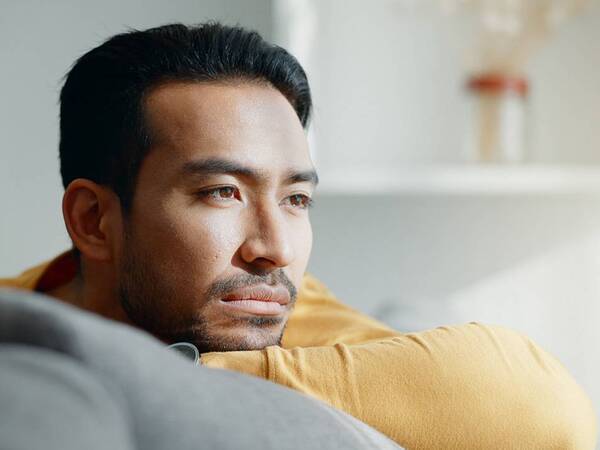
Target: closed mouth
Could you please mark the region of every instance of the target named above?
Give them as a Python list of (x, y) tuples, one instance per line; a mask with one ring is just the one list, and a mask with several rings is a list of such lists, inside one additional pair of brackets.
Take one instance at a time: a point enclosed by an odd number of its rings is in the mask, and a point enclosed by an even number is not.
[(244, 313), (262, 316), (270, 316), (281, 315), (285, 313), (291, 301), (290, 295), (287, 289), (281, 286), (256, 285), (237, 289), (222, 297), (221, 302), (224, 307)]

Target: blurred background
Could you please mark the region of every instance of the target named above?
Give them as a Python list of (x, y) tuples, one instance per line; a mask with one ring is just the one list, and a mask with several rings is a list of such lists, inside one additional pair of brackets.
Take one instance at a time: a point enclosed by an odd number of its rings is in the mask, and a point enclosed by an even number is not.
[(212, 19), (253, 28), (296, 55), (307, 70), (314, 94), (315, 112), (309, 138), (322, 183), (312, 213), (315, 241), (309, 270), (323, 280), (343, 301), (405, 332), (473, 321), (504, 325), (526, 333), (561, 360), (589, 394), (600, 412), (600, 169), (600, 6), (597, 1), (557, 0), (175, 0), (34, 1), (0, 0), (0, 207), (0, 277), (11, 276), (61, 252), (70, 246), (60, 213), (61, 191), (58, 160), (58, 93), (65, 73), (77, 57), (117, 32), (176, 21), (194, 23)]

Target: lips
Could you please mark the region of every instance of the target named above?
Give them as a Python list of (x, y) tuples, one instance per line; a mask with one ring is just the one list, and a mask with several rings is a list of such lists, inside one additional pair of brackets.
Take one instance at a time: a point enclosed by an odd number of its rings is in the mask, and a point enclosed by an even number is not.
[(221, 299), (225, 307), (249, 314), (254, 315), (264, 315), (268, 316), (281, 315), (287, 310), (286, 306), (291, 302), (289, 291), (281, 286), (277, 286), (257, 285), (238, 289), (230, 292)]
[(221, 299), (226, 302), (248, 300), (266, 302), (274, 302), (283, 305), (287, 305), (290, 301), (290, 296), (288, 290), (281, 286), (275, 286), (260, 285), (234, 290)]

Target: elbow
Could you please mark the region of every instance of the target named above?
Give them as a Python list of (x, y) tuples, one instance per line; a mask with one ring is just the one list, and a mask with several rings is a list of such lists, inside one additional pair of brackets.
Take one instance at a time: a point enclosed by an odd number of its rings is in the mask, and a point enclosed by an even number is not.
[(522, 418), (532, 432), (531, 438), (536, 444), (531, 448), (537, 448), (569, 450), (595, 450), (597, 441), (597, 420), (590, 402), (583, 392), (576, 392), (571, 386), (568, 390), (560, 392), (556, 391), (548, 393), (547, 397), (537, 402), (529, 408), (530, 413)]
[(537, 448), (575, 450), (595, 450), (597, 442), (597, 418), (590, 399), (563, 365), (551, 355), (546, 352), (525, 336), (520, 336), (527, 349), (526, 353), (531, 357), (527, 365), (520, 361), (512, 368), (519, 367), (524, 369), (517, 378), (521, 381), (520, 389), (516, 390), (515, 402), (521, 406), (522, 420), (535, 435)]
[(549, 442), (545, 448), (588, 450), (595, 450), (597, 442), (597, 418), (590, 400), (584, 392), (565, 370), (564, 378), (548, 394), (547, 398), (538, 409), (538, 414), (540, 425), (544, 425)]
[(484, 410), (497, 426), (494, 438), (510, 442), (509, 448), (535, 449), (594, 450), (597, 442), (597, 418), (589, 398), (561, 363), (526, 336), (503, 327), (472, 324), (472, 329), (478, 338), (479, 347), (487, 350), (481, 361), (486, 361), (491, 374), (488, 378), (485, 387), (488, 391), (497, 393), (495, 398), (486, 398)]

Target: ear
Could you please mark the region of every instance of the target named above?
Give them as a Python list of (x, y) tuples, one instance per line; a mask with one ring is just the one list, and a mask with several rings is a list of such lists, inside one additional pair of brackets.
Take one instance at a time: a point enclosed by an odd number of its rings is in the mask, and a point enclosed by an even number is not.
[(117, 246), (121, 242), (123, 230), (123, 223), (119, 198), (111, 189), (87, 179), (76, 179), (69, 184), (64, 193), (62, 206), (65, 225), (74, 244), (79, 250), (81, 254), (89, 259), (99, 261), (110, 261), (114, 259)]

